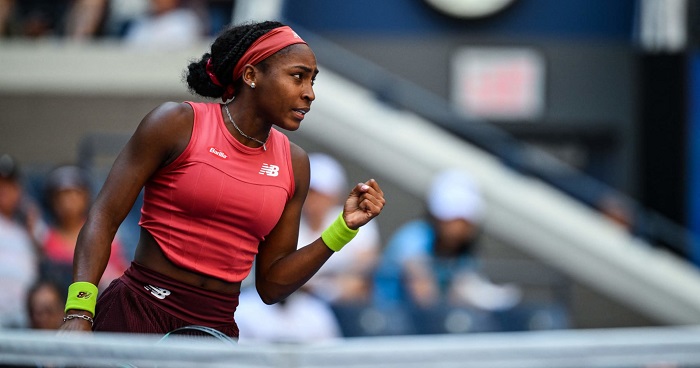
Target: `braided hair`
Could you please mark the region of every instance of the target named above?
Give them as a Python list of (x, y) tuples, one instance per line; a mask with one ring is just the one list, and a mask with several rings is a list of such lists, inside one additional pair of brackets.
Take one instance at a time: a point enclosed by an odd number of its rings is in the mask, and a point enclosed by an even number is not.
[[(204, 97), (221, 98), (225, 91), (227, 85), (235, 84), (235, 90), (239, 91), (240, 78), (236, 81), (232, 81), (235, 66), (253, 42), (263, 35), (273, 29), (284, 26), (284, 24), (274, 21), (266, 21), (255, 23), (247, 23), (232, 27), (223, 31), (212, 44), (210, 52), (204, 54), (199, 60), (191, 62), (188, 66), (185, 75), (189, 91), (193, 93)], [(214, 85), (206, 70), (206, 64), (211, 59), (211, 69), (222, 86)], [(264, 61), (258, 64), (264, 68)]]

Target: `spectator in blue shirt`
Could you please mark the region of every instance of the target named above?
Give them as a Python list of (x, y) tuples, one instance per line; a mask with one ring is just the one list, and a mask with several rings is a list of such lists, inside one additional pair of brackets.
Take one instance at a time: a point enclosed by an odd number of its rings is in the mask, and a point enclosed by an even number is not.
[(511, 307), (519, 300), (520, 294), (516, 287), (494, 285), (478, 272), (476, 256), (477, 245), (485, 212), (485, 204), (477, 184), (468, 174), (454, 170), (448, 170), (437, 174), (427, 196), (427, 213), (425, 218), (410, 221), (398, 229), (387, 244), (376, 272), (374, 292), (375, 302), (381, 306), (408, 306), (422, 308), (429, 308), (440, 305), (473, 307), (485, 310), (497, 310)]

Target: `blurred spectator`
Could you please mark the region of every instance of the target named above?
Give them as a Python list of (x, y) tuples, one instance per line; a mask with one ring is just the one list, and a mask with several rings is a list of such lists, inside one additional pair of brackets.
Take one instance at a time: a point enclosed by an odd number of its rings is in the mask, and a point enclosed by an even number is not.
[(401, 305), (422, 308), (431, 308), (442, 305), (472, 307), (488, 311), (507, 309), (517, 304), (520, 298), (520, 290), (512, 285), (501, 286), (493, 284), (479, 272), (477, 264), (477, 248), (485, 207), (478, 187), (471, 177), (459, 171), (448, 170), (440, 173), (435, 177), (427, 197), (428, 212), (426, 218), (411, 221), (399, 228), (389, 241), (380, 261), (376, 274), (375, 301), (380, 306), (392, 306)]
[(103, 35), (104, 24), (108, 7), (108, 0), (74, 0), (73, 5), (67, 14), (66, 21), (66, 36), (71, 39), (76, 40), (84, 40)]
[(267, 305), (262, 302), (254, 287), (247, 287), (242, 290), (239, 301), (239, 306), (236, 311), (236, 321), (240, 331), (239, 342), (244, 343), (262, 342), (271, 343), (309, 343), (325, 341), (342, 337), (341, 331), (333, 311), (326, 303), (301, 289), (298, 290), (284, 300), (272, 305)]
[(167, 49), (171, 49), (190, 46), (203, 39), (205, 34), (205, 27), (202, 20), (195, 10), (182, 4), (182, 0), (150, 0), (148, 13), (134, 21), (126, 30), (124, 40), (127, 44), (138, 47), (157, 47)]
[[(339, 252), (333, 255), (307, 283), (304, 287), (317, 296), (330, 303), (365, 303), (371, 299), (372, 273), (378, 259), (381, 246), (377, 222), (373, 221), (363, 227), (352, 241)], [(310, 153), (310, 188), (303, 208), (299, 233), (299, 245), (308, 244), (321, 236), (322, 231), (333, 222), (341, 211), (348, 188), (345, 170), (333, 157), (322, 153)]]
[(0, 0), (0, 37), (8, 36), (10, 32), (9, 27), (14, 8), (14, 0)]
[[(343, 332), (332, 307), (336, 305), (365, 305), (370, 301), (372, 281), (371, 276), (377, 261), (381, 246), (378, 228), (374, 220), (362, 227), (356, 236), (340, 251), (334, 254), (304, 286), (282, 302), (272, 305), (265, 305), (254, 291), (253, 280), (254, 270), (245, 283), (247, 292), (241, 292), (240, 305), (236, 312), (236, 318), (240, 331), (240, 341), (293, 342), (314, 342), (343, 336)], [(310, 188), (301, 215), (298, 243), (300, 247), (309, 244), (320, 237), (322, 232), (334, 221), (342, 210), (343, 198), (349, 188), (345, 171), (339, 162), (329, 155), (322, 153), (310, 153)]]
[(6, 18), (0, 22), (4, 26), (3, 34), (22, 37), (36, 38), (50, 36), (57, 36), (62, 34), (63, 22), (63, 18), (67, 11), (68, 7), (68, 3), (64, 1), (44, 0), (24, 0), (20, 1), (12, 0), (1, 0), (2, 4), (0, 8), (5, 9), (1, 12)]
[(63, 322), (65, 300), (63, 296), (67, 293), (57, 284), (48, 280), (40, 280), (32, 286), (28, 293), (26, 306), (29, 319), (29, 328), (35, 329), (52, 330), (57, 330)]
[(33, 38), (52, 37), (64, 37), (81, 40), (94, 37), (100, 34), (105, 16), (108, 3), (107, 0), (78, 0), (66, 1), (44, 0), (0, 0), (0, 34), (12, 36)]
[[(38, 233), (38, 241), (42, 246), (45, 262), (43, 269), (44, 277), (54, 279), (67, 288), (72, 281), (72, 268), (73, 256), (78, 235), (86, 219), (91, 199), (91, 180), (85, 171), (77, 166), (66, 165), (57, 167), (48, 174), (45, 183), (45, 195), (49, 211), (52, 217), (52, 224), (44, 231)], [(110, 259), (99, 286), (103, 289), (114, 279), (120, 276), (128, 265), (119, 240), (115, 239), (112, 246)]]
[(31, 220), (26, 218), (28, 214), (22, 210), (22, 190), (19, 165), (13, 157), (3, 153), (0, 157), (0, 289), (3, 293), (0, 303), (0, 328), (26, 327), (26, 317), (24, 301), (28, 290), (37, 277), (37, 266), (38, 262), (35, 248), (28, 230), (22, 220)]
[(126, 32), (126, 31), (135, 20), (145, 16), (148, 14), (150, 0), (109, 0), (108, 15), (105, 24), (105, 32), (107, 36), (119, 38), (123, 38)]

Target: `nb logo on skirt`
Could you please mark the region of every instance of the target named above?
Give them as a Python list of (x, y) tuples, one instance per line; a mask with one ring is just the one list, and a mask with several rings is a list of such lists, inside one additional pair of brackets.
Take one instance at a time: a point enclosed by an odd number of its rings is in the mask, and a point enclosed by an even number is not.
[(166, 297), (172, 293), (169, 290), (151, 285), (147, 285), (143, 287), (149, 291), (157, 298), (162, 300)]

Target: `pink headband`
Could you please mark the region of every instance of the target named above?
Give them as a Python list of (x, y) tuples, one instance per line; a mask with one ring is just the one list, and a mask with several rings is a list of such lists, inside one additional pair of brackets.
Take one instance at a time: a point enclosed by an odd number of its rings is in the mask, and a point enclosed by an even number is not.
[[(234, 68), (233, 73), (233, 82), (242, 76), (245, 65), (255, 65), (269, 57), (278, 51), (290, 45), (301, 43), (307, 43), (302, 39), (288, 26), (283, 26), (271, 30), (257, 39), (246, 51)], [(213, 72), (210, 58), (207, 62), (206, 69), (207, 73), (214, 84), (223, 88), (223, 86)], [(226, 91), (225, 90), (222, 100), (226, 101), (233, 97), (234, 91), (233, 83), (225, 87)]]

